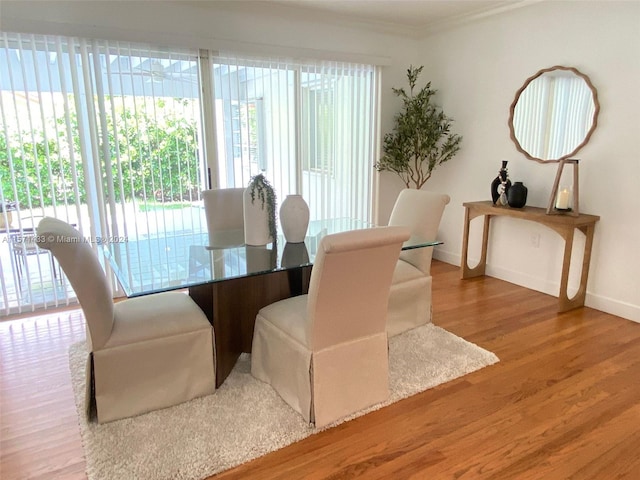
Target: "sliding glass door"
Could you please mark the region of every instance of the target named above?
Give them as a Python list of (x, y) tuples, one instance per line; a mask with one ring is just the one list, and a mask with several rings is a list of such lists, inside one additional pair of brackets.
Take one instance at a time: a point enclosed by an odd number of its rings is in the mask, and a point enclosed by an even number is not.
[(213, 67), (215, 109), (216, 113), (218, 166), (217, 185), (223, 188), (246, 186), (252, 176), (263, 172), (274, 186), (280, 203), (289, 194), (301, 193), (310, 206), (312, 220), (341, 217), (371, 220), (372, 210), (373, 159), (375, 152), (375, 68), (370, 66), (325, 62), (307, 63), (279, 60), (258, 60), (230, 56), (215, 57)]
[(288, 194), (301, 193), (310, 206), (312, 220), (341, 217), (371, 220), (375, 145), (376, 67), (332, 62), (305, 62), (286, 59), (241, 57), (202, 50), (159, 48), (129, 43), (50, 36), (1, 33), (0, 46), (0, 315), (72, 303), (75, 295), (49, 253), (38, 249), (33, 240), (35, 227), (42, 216), (52, 216), (74, 224), (100, 253), (102, 242), (137, 242), (129, 261), (147, 269), (150, 283), (159, 277), (164, 283), (190, 274), (167, 261), (166, 251), (189, 253), (190, 237), (199, 237), (206, 227), (200, 192), (206, 188), (245, 187), (252, 176), (263, 172), (276, 188), (279, 205)]
[(80, 87), (80, 81), (72, 76), (72, 71), (82, 70), (81, 59), (69, 54), (69, 45), (67, 41), (39, 36), (3, 34), (0, 45), (0, 109), (2, 128), (0, 139), (0, 204), (2, 208), (0, 226), (0, 268), (2, 275), (0, 306), (4, 314), (47, 303), (64, 304), (73, 298), (73, 292), (64, 282), (48, 252), (38, 250), (34, 242), (34, 228), (43, 216), (51, 215), (78, 225), (88, 224), (87, 196), (85, 176), (88, 172), (83, 163), (77, 132), (79, 105), (75, 93)]
[(5, 314), (72, 302), (75, 296), (48, 252), (38, 249), (33, 242), (34, 227), (44, 215), (54, 216), (73, 224), (98, 248), (101, 241), (144, 240), (136, 261), (144, 262), (168, 275), (176, 275), (169, 265), (161, 265), (161, 252), (171, 247), (162, 242), (167, 232), (201, 232), (203, 223), (203, 213), (199, 201), (204, 182), (204, 163), (201, 159), (201, 102), (199, 92), (199, 64), (197, 51), (157, 50), (127, 43), (29, 35), (3, 34), (0, 45), (0, 80), (2, 124), (0, 139), (0, 200), (3, 207), (1, 228), (0, 267), (2, 275), (0, 308)]

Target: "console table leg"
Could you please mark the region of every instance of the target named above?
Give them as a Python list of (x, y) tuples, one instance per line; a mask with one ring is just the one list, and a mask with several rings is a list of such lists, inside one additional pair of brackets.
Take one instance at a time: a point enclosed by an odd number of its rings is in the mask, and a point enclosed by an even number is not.
[(580, 288), (580, 293), (582, 296), (582, 304), (583, 306), (586, 295), (586, 289), (590, 264), (595, 228), (595, 224), (591, 224), (586, 226), (580, 227), (580, 230), (585, 234), (585, 243), (581, 275)]
[(565, 243), (560, 285), (558, 297), (559, 303), (559, 307), (558, 311), (561, 312), (569, 310), (575, 307), (574, 303), (576, 299), (570, 300), (568, 296), (568, 283), (574, 234), (574, 228), (572, 227), (565, 230), (562, 234)]
[(567, 291), (568, 285), (568, 279), (574, 233), (574, 229), (564, 235), (565, 241), (565, 252), (564, 257), (561, 283), (559, 295), (559, 305), (558, 312), (563, 312), (584, 306), (586, 295), (586, 290), (595, 228), (595, 224), (591, 224), (577, 228), (585, 234), (585, 242), (579, 288), (573, 298), (569, 299)]
[(465, 216), (463, 234), (463, 239), (461, 265), (461, 278), (469, 278), (468, 257), (469, 230), (470, 219), (469, 216), (469, 208), (465, 208)]
[(468, 251), (469, 239), (470, 221), (477, 216), (480, 216), (478, 214), (470, 215), (469, 209), (465, 207), (465, 217), (462, 254), (461, 271), (461, 278), (466, 279), (485, 275), (489, 231), (490, 215), (484, 215), (483, 226), (483, 231), (481, 253), (481, 257), (478, 264), (472, 268), (468, 266)]

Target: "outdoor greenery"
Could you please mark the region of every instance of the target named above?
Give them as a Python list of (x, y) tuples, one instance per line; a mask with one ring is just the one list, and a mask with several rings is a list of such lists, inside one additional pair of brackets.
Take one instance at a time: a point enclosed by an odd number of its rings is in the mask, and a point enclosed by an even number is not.
[[(168, 105), (163, 99), (155, 101), (153, 116), (141, 108), (121, 107), (107, 117), (108, 142), (116, 201), (169, 201), (196, 200), (199, 195), (199, 163), (197, 159), (197, 124), (177, 114), (174, 105)], [(83, 166), (77, 118), (74, 113), (71, 118), (72, 149), (67, 141), (64, 117), (52, 120), (46, 131), (37, 132), (33, 135), (15, 134), (9, 137), (9, 146), (5, 135), (0, 135), (0, 183), (5, 201), (17, 201), (22, 208), (69, 203), (86, 203)], [(100, 149), (103, 184), (103, 190), (107, 192), (105, 171), (107, 167), (103, 153)], [(74, 190), (74, 169), (79, 182), (77, 199)], [(10, 171), (10, 157), (15, 179), (15, 193)], [(180, 103), (190, 100), (175, 100)], [(120, 168), (123, 176), (117, 175)]]
[(393, 92), (402, 99), (403, 105), (402, 110), (395, 117), (395, 125), (392, 132), (385, 134), (383, 141), (383, 156), (375, 165), (376, 170), (394, 172), (399, 176), (408, 188), (414, 187), (420, 189), (431, 176), (434, 169), (449, 160), (459, 151), (462, 137), (450, 132), (452, 119), (446, 116), (440, 108), (430, 102), (436, 91), (431, 89), (431, 81), (414, 94), (414, 90), (418, 78), (424, 66), (414, 68), (410, 66), (407, 73), (410, 90), (408, 95), (404, 88), (392, 88)]
[[(15, 136), (11, 138), (8, 147), (5, 135), (0, 135), (0, 184), (5, 202), (15, 202), (22, 208), (52, 205), (54, 200), (58, 204), (66, 202), (75, 203), (72, 189), (66, 188), (72, 185), (71, 163), (67, 160), (62, 161), (55, 140), (51, 139), (45, 142), (43, 133), (39, 132), (35, 141), (28, 136)], [(10, 157), (13, 165), (16, 193), (14, 190), (9, 159)], [(81, 188), (81, 202), (84, 202), (84, 189)], [(78, 174), (82, 178), (81, 164)], [(47, 152), (51, 160), (47, 161)]]

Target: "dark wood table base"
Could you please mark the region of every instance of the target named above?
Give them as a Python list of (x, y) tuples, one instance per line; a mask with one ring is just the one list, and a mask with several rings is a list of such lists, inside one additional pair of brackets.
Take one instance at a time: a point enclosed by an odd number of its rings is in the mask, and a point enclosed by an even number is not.
[(216, 387), (220, 386), (230, 373), (241, 353), (246, 352), (250, 354), (256, 315), (261, 308), (277, 301), (308, 292), (311, 266), (291, 270), (279, 271), (216, 282), (189, 288), (189, 295), (203, 310), (214, 327), (215, 339), (216, 373)]

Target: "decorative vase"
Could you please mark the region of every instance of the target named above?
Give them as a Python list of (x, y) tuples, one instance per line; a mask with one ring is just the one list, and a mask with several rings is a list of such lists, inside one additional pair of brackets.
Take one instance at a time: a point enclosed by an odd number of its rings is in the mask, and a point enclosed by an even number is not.
[(508, 172), (506, 167), (508, 162), (506, 161), (502, 161), (502, 166), (498, 173), (497, 177), (491, 182), (491, 192), (493, 204), (506, 205), (509, 203), (507, 198), (508, 192), (511, 186), (511, 182), (508, 176)]
[(269, 217), (267, 204), (262, 202), (259, 198), (252, 200), (250, 186), (244, 190), (243, 199), (244, 233), (245, 239), (245, 244), (253, 246), (262, 246), (273, 242), (273, 238), (270, 233), (269, 228)]
[(507, 197), (508, 201), (508, 205), (513, 208), (520, 208), (524, 207), (526, 203), (528, 190), (526, 186), (521, 182), (515, 182), (508, 190)]
[(304, 242), (309, 222), (310, 212), (307, 204), (301, 195), (288, 195), (283, 202), (279, 212), (282, 229), (287, 243), (299, 243)]

